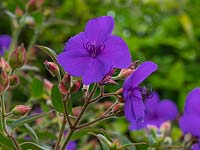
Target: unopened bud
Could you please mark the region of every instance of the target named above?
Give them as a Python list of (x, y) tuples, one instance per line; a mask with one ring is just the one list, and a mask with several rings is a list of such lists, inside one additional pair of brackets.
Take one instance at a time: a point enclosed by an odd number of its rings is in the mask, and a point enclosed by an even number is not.
[(11, 88), (18, 86), (18, 85), (20, 81), (19, 77), (15, 75), (13, 75), (9, 77), (10, 83), (10, 87), (13, 87)]
[(124, 97), (120, 95), (116, 95), (116, 99), (117, 98), (119, 102), (124, 103), (125, 103)]
[(8, 75), (10, 73), (11, 69), (10, 65), (3, 59), (3, 56), (0, 60), (0, 68), (2, 68)]
[(13, 114), (16, 115), (24, 115), (30, 111), (31, 109), (31, 107), (22, 105), (19, 105), (15, 106), (12, 110)]
[(53, 86), (53, 85), (49, 80), (45, 79), (44, 80), (44, 86), (47, 91), (51, 91), (51, 90)]
[(23, 15), (23, 11), (18, 7), (15, 9), (15, 13), (17, 17), (21, 17)]
[(133, 73), (134, 70), (129, 68), (127, 69), (121, 69), (121, 70), (118, 76), (120, 80), (121, 79), (125, 79), (126, 78)]
[(35, 21), (33, 17), (29, 16), (26, 16), (25, 21), (24, 20), (25, 24), (26, 24), (30, 26), (34, 26), (35, 25)]
[(79, 106), (72, 109), (72, 111), (73, 116), (79, 117), (78, 116), (80, 115), (82, 108), (83, 107)]
[(72, 86), (70, 90), (72, 94), (73, 93), (79, 92), (77, 91), (80, 89), (81, 85), (81, 81), (80, 80), (76, 80), (72, 82)]
[(25, 44), (21, 44), (21, 46), (17, 47), (12, 53), (10, 57), (10, 59), (9, 63), (12, 69), (14, 70), (23, 66), (26, 62), (26, 51), (24, 45)]
[(124, 105), (125, 104), (120, 103), (116, 104), (113, 108), (113, 111), (117, 117), (118, 115), (119, 117), (124, 116), (123, 110), (124, 106)]
[(61, 93), (64, 95), (68, 94), (70, 91), (69, 91), (71, 84), (71, 79), (70, 75), (66, 74), (65, 74), (62, 80), (59, 84), (59, 88)]
[(44, 1), (45, 0), (29, 0), (27, 4), (26, 3), (26, 8), (30, 10), (35, 10), (39, 8), (43, 5)]
[(47, 59), (44, 63), (46, 67), (46, 68), (50, 73), (53, 77), (58, 76), (56, 77), (60, 76), (60, 71), (58, 65), (53, 62), (48, 62)]
[(171, 125), (169, 121), (162, 123), (160, 127), (160, 132), (164, 134), (169, 133), (171, 128)]
[(5, 71), (1, 69), (3, 68), (0, 68), (0, 69), (0, 94), (1, 94), (7, 90), (9, 86), (10, 82), (9, 83), (9, 78)]

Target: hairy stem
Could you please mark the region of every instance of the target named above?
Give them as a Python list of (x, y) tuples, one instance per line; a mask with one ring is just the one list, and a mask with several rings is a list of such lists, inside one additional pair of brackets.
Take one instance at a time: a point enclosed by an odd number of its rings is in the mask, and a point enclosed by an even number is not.
[(5, 103), (4, 96), (2, 95), (0, 95), (1, 107), (1, 120), (2, 126), (5, 136), (6, 136), (11, 139), (11, 140), (14, 145), (16, 150), (21, 150), (20, 146), (15, 138), (14, 139), (13, 133), (9, 133), (7, 126), (5, 114), (6, 114), (5, 107)]

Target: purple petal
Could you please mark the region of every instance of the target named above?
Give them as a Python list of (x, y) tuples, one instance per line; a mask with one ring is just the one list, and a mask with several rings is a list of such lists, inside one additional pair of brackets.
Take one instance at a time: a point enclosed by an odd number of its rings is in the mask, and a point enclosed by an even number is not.
[(189, 133), (190, 133), (194, 136), (196, 136), (200, 137), (200, 117), (196, 115), (186, 114), (185, 114), (180, 118), (179, 123), (180, 127), (184, 133), (184, 134)]
[(76, 150), (77, 149), (76, 146), (77, 148), (77, 143), (75, 141), (71, 141), (67, 144), (66, 149), (67, 150)]
[(200, 144), (196, 143), (197, 144), (192, 145), (191, 150), (200, 150)]
[(90, 57), (87, 61), (89, 62), (88, 68), (87, 68), (82, 76), (83, 79), (83, 83), (87, 85), (93, 83), (93, 82), (97, 82), (101, 81), (104, 77), (112, 68), (112, 67), (110, 63), (109, 59), (104, 58), (100, 56), (95, 59), (91, 58)]
[(4, 54), (4, 50), (8, 50), (11, 43), (11, 37), (8, 35), (0, 35), (0, 55), (3, 56)]
[(160, 102), (159, 103), (157, 107), (157, 113), (159, 118), (163, 120), (163, 122), (167, 121), (168, 120), (174, 120), (178, 114), (178, 111), (175, 103), (170, 100), (164, 100)]
[(129, 98), (125, 100), (125, 103), (124, 112), (127, 120), (132, 123), (132, 122), (135, 123), (133, 122), (139, 123), (143, 123), (144, 119), (144, 111), (145, 109), (141, 94), (138, 90), (134, 90), (136, 91), (132, 91), (134, 92)]
[(145, 100), (145, 109), (146, 115), (149, 115), (150, 116), (155, 114), (156, 113), (156, 109), (160, 100), (159, 97), (160, 96), (156, 93), (153, 93), (152, 97), (150, 98)]
[(72, 37), (67, 41), (69, 42), (66, 42), (64, 49), (64, 51), (72, 50), (76, 51), (80, 51), (84, 53), (85, 51), (84, 46), (83, 48), (85, 41), (86, 43), (86, 39), (87, 39), (85, 34), (84, 32), (80, 32), (80, 33)]
[(135, 121), (131, 122), (131, 123), (129, 127), (129, 130), (139, 130), (143, 128), (145, 128), (146, 125), (142, 122), (138, 122)]
[(113, 62), (113, 67), (120, 68), (126, 68), (130, 65), (131, 61), (131, 55), (130, 53), (127, 45), (120, 37), (116, 36), (111, 36), (105, 41), (105, 45), (104, 54), (102, 54), (110, 58)]
[(63, 67), (65, 71), (69, 73), (70, 75), (75, 76), (82, 76), (87, 69), (88, 71), (88, 67), (90, 64), (90, 57), (87, 57), (85, 54), (77, 52), (78, 51), (71, 51), (73, 50), (65, 52), (59, 54), (57, 58), (58, 63)]
[(157, 65), (154, 63), (150, 61), (145, 61), (147, 62), (143, 62), (132, 74), (133, 75), (131, 75), (125, 80), (124, 85), (124, 89), (126, 90), (128, 88), (132, 87), (132, 88), (136, 87), (143, 81), (152, 73), (157, 70)]
[(200, 88), (196, 88), (192, 90), (188, 95), (186, 99), (185, 109), (185, 113), (196, 114), (200, 115)]
[(91, 42), (103, 42), (107, 37), (111, 35), (112, 32), (114, 27), (114, 21), (112, 17), (110, 16), (104, 16), (96, 18), (95, 18), (88, 21), (87, 26), (86, 24), (85, 32), (90, 43)]

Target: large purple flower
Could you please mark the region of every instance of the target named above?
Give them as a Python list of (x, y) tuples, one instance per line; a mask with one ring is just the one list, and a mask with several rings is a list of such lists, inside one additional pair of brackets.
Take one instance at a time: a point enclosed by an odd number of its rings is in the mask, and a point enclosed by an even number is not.
[(85, 31), (78, 34), (73, 37), (65, 44), (64, 51), (60, 54), (59, 54), (57, 59), (66, 72), (73, 76), (78, 76), (82, 77), (83, 83), (88, 84), (101, 81), (106, 74), (113, 68), (127, 68), (131, 62), (131, 56), (128, 47), (124, 41), (119, 37), (112, 34), (114, 26), (114, 19), (110, 16), (104, 16), (89, 20), (85, 28)]
[(149, 61), (142, 63), (125, 81), (123, 87), (123, 93), (125, 100), (124, 112), (127, 120), (131, 123), (130, 129), (132, 129), (133, 130), (142, 128), (144, 126), (144, 122), (145, 106), (143, 102), (143, 94), (144, 90), (140, 87), (139, 88), (139, 84), (145, 80), (151, 73), (157, 70), (157, 65), (154, 63), (150, 61)]
[(200, 88), (196, 88), (192, 90), (187, 96), (185, 105), (184, 112), (183, 116), (180, 118), (179, 123), (180, 127), (185, 134), (187, 133), (191, 133), (193, 136), (197, 136), (200, 140)]
[(145, 102), (145, 115), (144, 124), (147, 125), (149, 125), (148, 124), (157, 126), (159, 128), (161, 124), (165, 122), (165, 121), (174, 120), (176, 117), (178, 113), (178, 111), (175, 103), (170, 100), (165, 99), (165, 100), (160, 101), (159, 97), (157, 93), (154, 93), (151, 98), (147, 99)]
[(11, 42), (11, 37), (8, 35), (2, 34), (4, 35), (0, 35), (0, 56), (3, 56), (4, 54), (4, 50), (8, 50)]

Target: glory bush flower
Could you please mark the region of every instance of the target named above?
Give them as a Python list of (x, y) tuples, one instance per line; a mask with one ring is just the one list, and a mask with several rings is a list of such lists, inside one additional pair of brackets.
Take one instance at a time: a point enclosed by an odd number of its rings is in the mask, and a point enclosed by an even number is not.
[(159, 128), (161, 124), (167, 121), (174, 120), (178, 114), (178, 110), (175, 103), (170, 100), (167, 99), (160, 101), (159, 97), (157, 93), (154, 93), (151, 98), (150, 98), (145, 101), (145, 115), (144, 124), (147, 125), (154, 125), (158, 127)]
[(139, 84), (145, 80), (150, 74), (157, 70), (157, 65), (154, 63), (150, 61), (149, 61), (142, 63), (125, 81), (123, 87), (123, 93), (125, 100), (124, 112), (127, 120), (131, 123), (130, 129), (132, 130), (141, 128), (145, 125), (144, 124), (145, 106), (143, 102), (143, 93), (146, 92), (144, 89), (139, 86)]
[(180, 127), (184, 133), (184, 134), (189, 133), (190, 133), (194, 136), (199, 138), (200, 140), (200, 88), (196, 88), (192, 90), (187, 96), (184, 109), (184, 113), (182, 117), (180, 118), (179, 123)]
[(131, 56), (128, 47), (124, 41), (119, 37), (112, 34), (114, 26), (114, 19), (110, 16), (104, 16), (89, 20), (85, 28), (85, 31), (78, 34), (73, 37), (65, 44), (64, 51), (60, 54), (59, 54), (57, 59), (66, 72), (73, 76), (77, 76), (82, 77), (83, 83), (87, 85), (92, 83), (101, 81), (106, 74), (113, 68), (127, 68), (131, 62)]
[(5, 35), (0, 35), (0, 56), (3, 56), (4, 55), (4, 51), (9, 49), (9, 48), (11, 41), (11, 37), (8, 35), (7, 35), (3, 34)]

